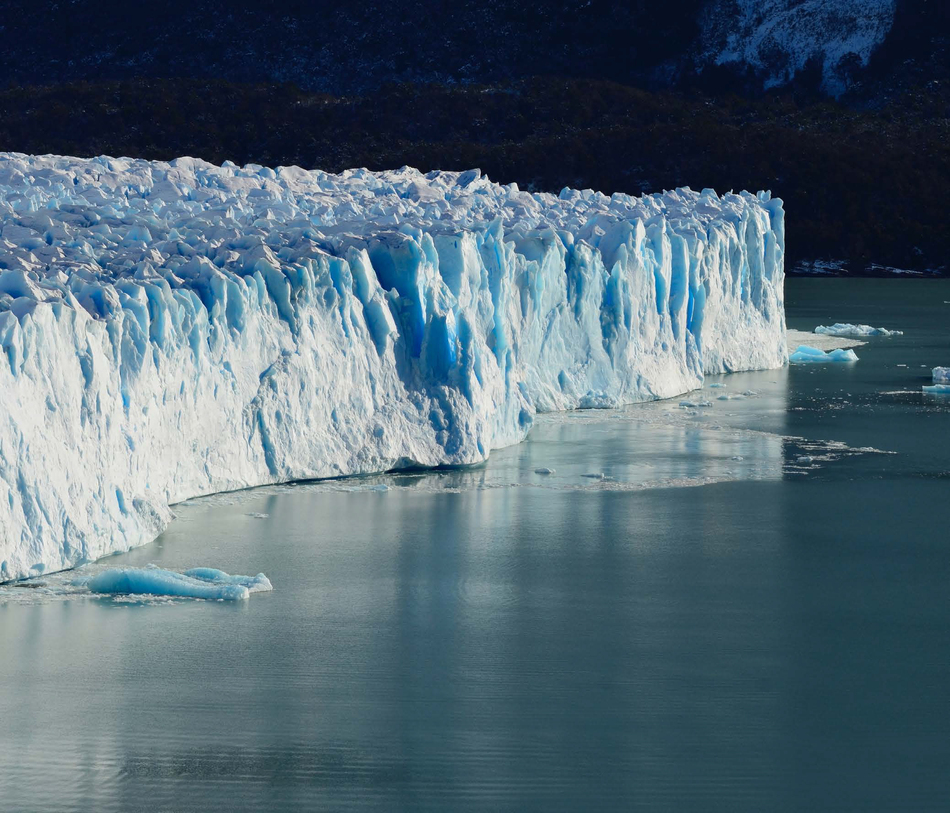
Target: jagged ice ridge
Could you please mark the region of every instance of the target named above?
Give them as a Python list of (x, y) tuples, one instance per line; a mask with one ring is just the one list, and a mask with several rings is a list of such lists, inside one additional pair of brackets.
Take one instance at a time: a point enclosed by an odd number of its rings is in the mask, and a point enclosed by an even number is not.
[(878, 328), (869, 325), (861, 324), (842, 323), (838, 322), (830, 326), (819, 325), (814, 330), (814, 334), (838, 337), (861, 337), (882, 336), (887, 337), (903, 335), (903, 331), (897, 330), (890, 330), (882, 327)]
[(787, 360), (783, 301), (784, 217), (781, 201), (767, 194), (695, 192), (687, 188), (643, 198), (564, 189), (560, 195), (532, 193), (492, 183), (478, 172), (350, 171), (335, 175), (293, 167), (217, 166), (186, 157), (169, 163), (107, 158), (84, 159), (4, 153), (0, 163), (0, 579), (11, 579), (74, 566), (154, 539), (169, 522), (170, 505), (193, 496), (270, 483), (372, 472), (411, 465), (472, 464), (525, 437), (537, 411), (613, 406), (679, 394), (700, 387), (704, 374), (782, 366)]

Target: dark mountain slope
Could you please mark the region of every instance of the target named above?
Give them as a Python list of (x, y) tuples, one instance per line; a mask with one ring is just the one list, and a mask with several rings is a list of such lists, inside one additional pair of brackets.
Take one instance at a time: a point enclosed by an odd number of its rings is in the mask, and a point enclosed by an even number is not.
[(704, 85), (717, 91), (760, 92), (765, 87), (797, 82), (837, 94), (865, 77), (868, 58), (876, 63), (875, 83), (912, 58), (925, 65), (939, 61), (949, 26), (946, 0), (687, 0), (610, 2), (606, 0), (366, 0), (360, 3), (290, 0), (263, 3), (246, 0), (172, 0), (149, 4), (86, 0), (5, 0), (0, 17), (0, 83), (34, 84), (81, 80), (99, 81), (141, 78), (216, 78), (239, 82), (292, 82), (305, 89), (343, 94), (371, 92), (387, 82), (487, 83), (550, 75), (609, 80), (652, 88)]

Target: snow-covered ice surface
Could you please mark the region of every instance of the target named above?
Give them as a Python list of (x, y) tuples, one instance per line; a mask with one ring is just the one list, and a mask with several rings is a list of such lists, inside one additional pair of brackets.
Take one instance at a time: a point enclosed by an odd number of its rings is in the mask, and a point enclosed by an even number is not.
[(835, 349), (827, 351), (806, 345), (801, 345), (790, 355), (789, 360), (791, 364), (839, 363), (858, 362), (858, 357), (852, 349)]
[(865, 345), (866, 341), (835, 336), (815, 334), (807, 331), (788, 329), (786, 337), (788, 347), (797, 347), (801, 345), (806, 345), (826, 351), (831, 350), (858, 347)]
[(834, 325), (828, 326), (821, 325), (816, 327), (814, 333), (820, 335), (844, 337), (898, 336), (904, 333), (899, 330), (891, 330), (884, 328), (875, 328), (869, 325), (844, 323), (835, 323)]
[(558, 197), (494, 184), (478, 172), (350, 171), (337, 175), (294, 168), (216, 166), (187, 157), (169, 163), (99, 157), (91, 160), (5, 153), (0, 162), (0, 580), (32, 576), (78, 565), (155, 538), (171, 518), (169, 505), (199, 495), (271, 483), (383, 471), (400, 467), (477, 464), (494, 449), (523, 440), (537, 412), (623, 404), (677, 395), (700, 387), (705, 373), (779, 367), (787, 360), (783, 303), (784, 211), (767, 193), (724, 195), (685, 189), (642, 198), (565, 189)]

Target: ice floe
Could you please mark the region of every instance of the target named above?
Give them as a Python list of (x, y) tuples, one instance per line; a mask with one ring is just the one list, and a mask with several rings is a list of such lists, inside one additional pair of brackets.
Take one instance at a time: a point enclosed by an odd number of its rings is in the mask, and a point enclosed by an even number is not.
[(182, 573), (151, 566), (142, 568), (111, 568), (98, 573), (87, 580), (80, 579), (74, 582), (74, 586), (83, 586), (93, 593), (120, 595), (146, 595), (232, 601), (248, 599), (250, 593), (268, 591), (274, 589), (264, 573), (253, 577), (230, 575), (220, 570), (209, 568), (195, 568)]
[(896, 336), (903, 335), (903, 332), (899, 330), (890, 330), (882, 327), (878, 328), (863, 324), (839, 323), (829, 326), (817, 326), (814, 330), (814, 334), (841, 337), (849, 337)]
[(845, 363), (858, 361), (858, 357), (852, 349), (836, 349), (827, 351), (801, 344), (789, 358), (791, 364)]

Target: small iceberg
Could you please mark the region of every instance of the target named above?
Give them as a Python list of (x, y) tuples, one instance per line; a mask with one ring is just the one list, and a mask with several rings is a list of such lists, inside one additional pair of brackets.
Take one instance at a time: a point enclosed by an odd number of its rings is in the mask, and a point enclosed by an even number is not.
[(950, 384), (950, 367), (935, 367), (932, 371), (932, 379), (934, 384)]
[(552, 475), (556, 473), (554, 469), (546, 467), (540, 467), (535, 469), (535, 473), (541, 475)]
[(820, 349), (801, 344), (796, 351), (790, 355), (789, 360), (791, 364), (829, 363), (836, 362), (855, 362), (859, 359), (852, 349), (837, 349), (826, 352)]
[(936, 395), (950, 395), (950, 383), (945, 384), (935, 384), (931, 386), (924, 385), (922, 389), (925, 394)]
[(814, 333), (820, 335), (843, 337), (895, 336), (899, 335), (903, 335), (903, 331), (897, 330), (889, 330), (885, 328), (875, 328), (869, 325), (844, 323), (839, 323), (829, 326), (818, 326), (814, 329)]
[(86, 581), (85, 585), (91, 592), (116, 595), (145, 595), (179, 597), (230, 601), (247, 599), (252, 592), (272, 591), (272, 584), (264, 574), (253, 576), (230, 575), (222, 571), (211, 568), (197, 568), (180, 573), (150, 565), (144, 568), (117, 568), (105, 570)]

